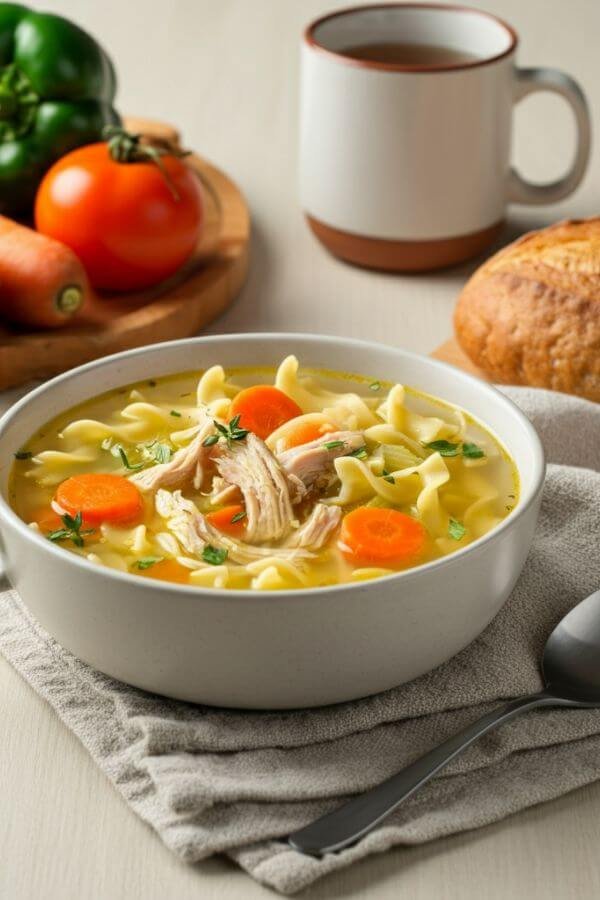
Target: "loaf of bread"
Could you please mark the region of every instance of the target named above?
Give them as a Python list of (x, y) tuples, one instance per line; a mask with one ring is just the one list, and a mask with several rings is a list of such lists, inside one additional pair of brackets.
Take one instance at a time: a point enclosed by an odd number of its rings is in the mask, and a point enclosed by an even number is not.
[(464, 288), (457, 303), (454, 322), (458, 341), (471, 360), (496, 382), (536, 386), (574, 394), (600, 402), (600, 216), (585, 220), (565, 221), (525, 235), (493, 256), (476, 271)]

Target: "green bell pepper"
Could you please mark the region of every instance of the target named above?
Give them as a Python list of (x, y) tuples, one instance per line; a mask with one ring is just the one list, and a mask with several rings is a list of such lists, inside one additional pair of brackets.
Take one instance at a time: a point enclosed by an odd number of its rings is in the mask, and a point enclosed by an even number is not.
[(93, 38), (73, 23), (57, 15), (34, 12), (18, 4), (0, 2), (0, 214), (23, 215), (31, 210), (37, 187), (44, 173), (58, 158), (76, 147), (99, 140), (106, 124), (119, 124), (120, 119), (112, 105), (116, 90), (115, 72), (110, 59)]

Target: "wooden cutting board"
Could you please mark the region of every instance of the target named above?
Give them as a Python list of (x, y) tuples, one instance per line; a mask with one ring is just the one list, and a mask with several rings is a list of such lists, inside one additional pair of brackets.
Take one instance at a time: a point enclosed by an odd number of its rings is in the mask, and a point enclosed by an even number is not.
[(455, 337), (453, 337), (445, 342), (430, 354), (432, 357), (451, 364), (461, 369), (486, 381), (491, 380), (476, 366), (475, 366), (460, 347)]
[[(151, 290), (140, 293), (107, 297), (94, 321), (53, 331), (31, 332), (0, 325), (0, 389), (51, 376), (96, 358), (134, 347), (194, 335), (221, 313), (234, 301), (244, 283), (248, 267), (250, 228), (249, 212), (243, 195), (227, 175), (201, 157), (194, 154), (186, 158), (201, 182), (205, 204), (205, 224), (200, 241), (190, 261), (172, 278)], [(130, 117), (124, 122), (128, 130), (147, 133), (178, 141), (178, 133), (168, 124)]]

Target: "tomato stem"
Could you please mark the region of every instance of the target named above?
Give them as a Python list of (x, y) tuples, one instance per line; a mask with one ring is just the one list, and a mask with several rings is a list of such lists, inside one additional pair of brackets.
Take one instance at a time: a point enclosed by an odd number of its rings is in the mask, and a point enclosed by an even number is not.
[(128, 132), (120, 126), (109, 125), (104, 128), (103, 135), (107, 140), (109, 152), (112, 159), (119, 163), (142, 162), (151, 162), (159, 169), (175, 201), (180, 201), (180, 196), (173, 181), (164, 165), (162, 157), (169, 155), (180, 158), (189, 154), (167, 141), (142, 134), (135, 134)]

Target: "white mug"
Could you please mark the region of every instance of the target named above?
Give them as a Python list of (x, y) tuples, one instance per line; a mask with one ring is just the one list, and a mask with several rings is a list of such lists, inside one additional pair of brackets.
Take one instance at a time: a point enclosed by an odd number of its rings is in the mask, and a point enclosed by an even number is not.
[[(493, 15), (469, 8), (422, 3), (395, 3), (336, 11), (315, 21), (306, 29), (302, 49), (300, 167), (301, 203), (313, 232), (333, 254), (368, 267), (405, 271), (431, 269), (456, 263), (475, 255), (492, 242), (502, 227), (508, 201), (531, 204), (554, 203), (571, 193), (582, 180), (590, 153), (590, 122), (585, 98), (578, 84), (567, 75), (549, 68), (520, 69), (515, 67), (517, 36), (511, 27)], [(564, 96), (574, 110), (578, 135), (575, 159), (569, 173), (556, 181), (541, 185), (529, 184), (509, 165), (513, 105), (529, 93), (546, 89)], [(451, 63), (420, 66), (352, 58), (351, 47), (395, 41), (449, 48), (471, 57)]]

